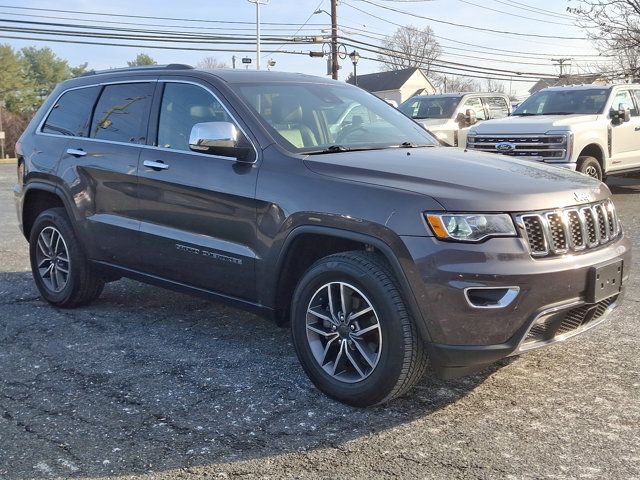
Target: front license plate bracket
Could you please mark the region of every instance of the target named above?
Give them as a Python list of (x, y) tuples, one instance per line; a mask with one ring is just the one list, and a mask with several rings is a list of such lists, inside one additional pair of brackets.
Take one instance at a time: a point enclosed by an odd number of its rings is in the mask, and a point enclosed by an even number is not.
[(590, 269), (589, 278), (589, 287), (587, 293), (587, 303), (597, 303), (620, 292), (623, 275), (623, 260), (617, 260), (617, 261), (602, 265), (595, 266)]

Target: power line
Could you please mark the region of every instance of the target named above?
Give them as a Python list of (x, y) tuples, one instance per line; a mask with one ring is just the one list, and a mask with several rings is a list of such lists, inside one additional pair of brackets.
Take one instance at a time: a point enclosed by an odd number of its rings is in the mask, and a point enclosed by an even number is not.
[(567, 26), (572, 26), (574, 25), (564, 22), (556, 22), (546, 19), (539, 19), (527, 16), (521, 15), (516, 14), (497, 9), (492, 8), (485, 5), (479, 5), (470, 1), (466, 0), (458, 0), (459, 2), (481, 8), (481, 9), (495, 12), (508, 15), (509, 16), (545, 23), (549, 24), (553, 24)]
[[(143, 15), (117, 14), (113, 13), (94, 12), (90, 12), (74, 10), (67, 10), (18, 6), (4, 5), (0, 5), (0, 8), (11, 9), (35, 11), (41, 11), (57, 13), (63, 13), (78, 14), (86, 16), (101, 16), (125, 18), (131, 18), (174, 21), (203, 23), (226, 24), (232, 24), (255, 25), (255, 22), (245, 21), (213, 20), (192, 19), (173, 17), (162, 17)], [(264, 25), (296, 26), (296, 24), (284, 22), (263, 22)], [(321, 26), (324, 24), (312, 24), (316, 26)]]
[[(376, 7), (402, 14), (452, 26), (474, 30), (499, 34), (510, 35), (520, 37), (525, 37), (546, 38), (558, 40), (586, 40), (588, 39), (585, 37), (553, 36), (549, 35), (527, 33), (506, 31), (492, 29), (457, 23), (426, 16), (411, 12), (409, 12), (393, 7), (378, 4), (370, 0), (359, 0)], [(348, 5), (344, 0), (343, 4)]]
[[(486, 47), (481, 45), (465, 42), (435, 34), (434, 37), (440, 40), (448, 41), (456, 44), (500, 52), (507, 53), (511, 55), (515, 54), (524, 55), (530, 55), (531, 58), (540, 57), (549, 58), (551, 55), (532, 52), (524, 52), (512, 50), (495, 48), (493, 47)], [(393, 25), (399, 28), (406, 28), (406, 26), (381, 17), (353, 5), (349, 4), (342, 0), (342, 4), (360, 12), (368, 16), (389, 24)], [(585, 57), (592, 58), (594, 55), (575, 54), (570, 55), (575, 58), (580, 57)], [(347, 27), (354, 29), (358, 30), (356, 27)], [(481, 53), (491, 53), (489, 52), (478, 52)], [(607, 57), (611, 57), (609, 54)]]
[(549, 15), (561, 18), (575, 19), (576, 18), (570, 15), (557, 13), (550, 10), (544, 9), (537, 7), (532, 6), (517, 1), (511, 0), (494, 0), (495, 2), (510, 6), (513, 8), (529, 11), (546, 15)]

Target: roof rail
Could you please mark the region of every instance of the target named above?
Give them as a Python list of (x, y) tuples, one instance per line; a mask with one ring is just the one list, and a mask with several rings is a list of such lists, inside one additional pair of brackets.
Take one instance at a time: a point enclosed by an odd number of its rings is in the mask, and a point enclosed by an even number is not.
[(125, 72), (147, 71), (160, 70), (187, 70), (195, 68), (191, 65), (183, 64), (179, 64), (175, 64), (157, 65), (150, 65), (129, 67), (117, 68), (101, 70), (91, 70), (84, 73), (80, 75), (81, 77), (102, 74)]

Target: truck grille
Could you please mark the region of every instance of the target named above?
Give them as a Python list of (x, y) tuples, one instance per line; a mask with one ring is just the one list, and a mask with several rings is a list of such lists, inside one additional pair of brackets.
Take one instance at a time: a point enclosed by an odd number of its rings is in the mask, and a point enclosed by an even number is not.
[(527, 241), (532, 256), (539, 257), (562, 254), (594, 248), (608, 243), (617, 237), (620, 232), (620, 226), (613, 202), (608, 201), (581, 206), (571, 207), (545, 212), (521, 214), (517, 216), (517, 222)]
[(512, 156), (539, 159), (562, 159), (566, 157), (567, 149), (567, 136), (561, 135), (538, 135), (506, 136), (502, 135), (498, 136), (480, 136), (476, 135), (467, 137), (467, 148), (487, 152), (495, 153)]
[(603, 316), (610, 306), (614, 304), (618, 296), (617, 295), (593, 304), (588, 304), (572, 309), (568, 311), (548, 316), (538, 320), (529, 330), (521, 346), (521, 350), (535, 347), (535, 344), (542, 342), (548, 342), (562, 336), (574, 333), (578, 333), (578, 330), (595, 322)]

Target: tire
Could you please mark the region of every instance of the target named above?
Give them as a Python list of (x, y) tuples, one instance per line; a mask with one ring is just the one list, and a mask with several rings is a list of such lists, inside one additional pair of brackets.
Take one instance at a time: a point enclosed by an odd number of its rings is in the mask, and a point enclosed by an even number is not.
[(40, 294), (46, 301), (55, 306), (65, 308), (70, 308), (86, 305), (100, 296), (104, 286), (104, 281), (92, 269), (76, 237), (64, 208), (54, 208), (42, 212), (35, 220), (30, 236), (30, 258), (33, 277)]
[[(353, 406), (364, 407), (386, 402), (404, 394), (424, 376), (428, 364), (425, 346), (405, 305), (396, 280), (383, 258), (375, 253), (352, 251), (324, 257), (311, 266), (303, 276), (293, 294), (291, 324), (293, 341), (300, 363), (315, 386), (331, 398)], [(331, 290), (334, 312), (327, 306)], [(346, 304), (346, 318), (340, 314)], [(365, 313), (368, 305), (373, 309)], [(344, 303), (341, 296), (344, 287)]]
[(589, 156), (582, 156), (578, 158), (578, 163), (577, 167), (578, 171), (593, 178), (596, 178), (601, 181), (604, 181), (604, 178), (602, 168), (599, 162), (596, 158)]

